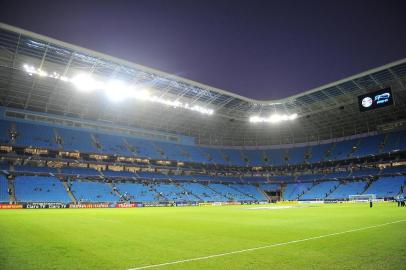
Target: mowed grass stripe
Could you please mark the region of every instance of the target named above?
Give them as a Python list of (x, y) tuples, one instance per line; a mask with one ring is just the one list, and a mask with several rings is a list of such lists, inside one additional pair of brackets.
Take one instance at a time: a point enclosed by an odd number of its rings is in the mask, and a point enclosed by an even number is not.
[(389, 222), (381, 224), (375, 225), (359, 228), (338, 232), (307, 238), (279, 243), (271, 244), (263, 246), (233, 251), (194, 258), (186, 259), (157, 264), (137, 267), (128, 269), (129, 270), (139, 270), (146, 269), (157, 268), (170, 265), (185, 263), (190, 262), (204, 260), (231, 255), (259, 250), (281, 246), (303, 242), (325, 238), (344, 234), (367, 230), (380, 227), (386, 226), (403, 222), (405, 222), (406, 220), (396, 220), (398, 221)]

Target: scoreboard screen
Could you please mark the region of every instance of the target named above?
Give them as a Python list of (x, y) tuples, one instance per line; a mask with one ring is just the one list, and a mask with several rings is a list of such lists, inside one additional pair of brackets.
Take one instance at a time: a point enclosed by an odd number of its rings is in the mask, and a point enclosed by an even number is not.
[(388, 106), (393, 105), (393, 96), (390, 88), (384, 88), (386, 89), (379, 90), (372, 93), (362, 95), (358, 96), (358, 102), (359, 108), (361, 112), (368, 111)]

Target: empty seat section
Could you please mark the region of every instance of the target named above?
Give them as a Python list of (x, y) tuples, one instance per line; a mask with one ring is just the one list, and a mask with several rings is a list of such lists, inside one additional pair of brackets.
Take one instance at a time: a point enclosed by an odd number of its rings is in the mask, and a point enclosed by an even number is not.
[(334, 147), (333, 148), (329, 159), (334, 160), (343, 160), (349, 158), (349, 155), (353, 148), (353, 146), (356, 146), (357, 142), (357, 140), (351, 139), (353, 140), (348, 140), (337, 142), (336, 142)]
[(16, 165), (15, 167), (14, 165), (14, 170), (20, 172), (26, 172), (43, 173), (57, 173), (57, 169), (55, 168), (44, 167), (30, 166), (24, 166)]
[(350, 173), (345, 171), (341, 171), (343, 172), (332, 172), (324, 175), (323, 178), (326, 179), (333, 179), (346, 178), (348, 177)]
[(41, 125), (24, 123), (16, 123), (15, 126), (18, 133), (16, 144), (23, 146), (33, 146), (41, 148), (55, 149), (59, 148), (55, 141), (53, 128), (45, 125)]
[(404, 150), (406, 150), (406, 131), (401, 131), (399, 135), (399, 149), (403, 151)]
[(86, 168), (76, 167), (78, 168), (70, 167), (65, 167), (61, 169), (61, 172), (65, 174), (81, 175), (84, 176), (100, 176), (99, 170), (98, 172), (97, 170), (90, 168)]
[(226, 160), (228, 160), (228, 163), (233, 166), (245, 166), (246, 164), (246, 162), (244, 161), (241, 153), (240, 150), (236, 149), (223, 149), (222, 151)]
[(140, 178), (147, 179), (166, 179), (170, 178), (168, 176), (158, 172), (138, 172), (136, 173)]
[(286, 163), (285, 161), (286, 149), (268, 149), (270, 150), (266, 150), (266, 155), (267, 155), (269, 159), (268, 164), (270, 164), (274, 166), (280, 166), (285, 164)]
[(283, 195), (284, 200), (297, 200), (299, 195), (301, 195), (311, 187), (312, 187), (313, 184), (311, 183), (294, 183), (290, 184), (287, 184), (284, 190)]
[(324, 174), (303, 174), (305, 175), (301, 175), (297, 176), (296, 180), (299, 181), (303, 182), (308, 181), (313, 181), (323, 179)]
[(158, 201), (158, 195), (153, 189), (150, 185), (146, 184), (138, 183), (119, 183), (114, 187), (116, 187), (118, 191), (127, 201), (140, 202), (149, 202)]
[(377, 175), (379, 172), (379, 170), (374, 168), (364, 168), (364, 169), (353, 171), (351, 175), (353, 177), (370, 176)]
[(134, 154), (126, 148), (128, 147), (125, 145), (124, 138), (121, 136), (107, 134), (97, 133), (99, 134), (94, 134), (94, 136), (99, 143), (100, 149), (99, 149), (101, 153), (108, 154), (116, 155), (131, 156)]
[(102, 172), (104, 176), (117, 177), (134, 177), (137, 176), (133, 173), (128, 171), (120, 171), (106, 170), (102, 171)]
[(209, 184), (208, 186), (225, 197), (231, 200), (236, 201), (251, 201), (254, 199), (251, 197), (246, 195), (235, 189), (234, 189), (227, 185), (221, 184)]
[(241, 192), (242, 193), (247, 195), (252, 199), (259, 201), (266, 201), (267, 199), (258, 189), (256, 186), (245, 184), (233, 184), (229, 186)]
[(200, 200), (209, 202), (218, 201), (218, 202), (223, 201), (228, 201), (228, 198), (216, 192), (204, 185), (197, 183), (190, 183), (188, 184), (183, 184), (184, 188), (192, 193), (200, 199)]
[(118, 197), (114, 193), (112, 189), (108, 184), (101, 182), (79, 181), (71, 181), (70, 184), (71, 190), (78, 202), (114, 202), (118, 201)]
[(67, 203), (71, 202), (67, 192), (63, 185), (58, 179), (54, 177), (32, 176), (17, 176), (14, 181), (15, 194), (17, 201), (22, 202), (62, 202)]
[(366, 182), (360, 181), (351, 181), (353, 182), (348, 182), (340, 184), (336, 190), (327, 197), (327, 199), (348, 199), (350, 194), (351, 195), (356, 195), (361, 194), (364, 190), (366, 186)]
[(7, 144), (11, 142), (11, 137), (10, 139), (9, 132), (11, 131), (12, 127), (12, 123), (8, 121), (0, 120), (0, 143), (2, 143)]
[(187, 161), (190, 159), (186, 156), (185, 156), (181, 149), (176, 144), (161, 142), (157, 142), (157, 141), (153, 143), (158, 147), (158, 149), (162, 150), (164, 155), (165, 159), (177, 161)]
[(315, 199), (317, 200), (326, 198), (326, 197), (335, 187), (339, 185), (339, 181), (328, 181), (324, 182), (320, 182), (320, 183), (313, 186), (309, 191), (305, 192), (303, 196), (299, 198), (305, 200), (308, 199)]
[(405, 184), (406, 178), (405, 176), (397, 176), (393, 177), (381, 177), (377, 180), (373, 182), (370, 186), (364, 193), (365, 194), (375, 194), (377, 198), (393, 197), (397, 195), (400, 191), (401, 186)]
[(8, 183), (6, 177), (2, 175), (0, 175), (0, 202), (5, 203), (5, 202), (8, 203), (9, 201), (8, 187)]
[(324, 161), (324, 160), (328, 160), (327, 153), (331, 148), (333, 146), (330, 144), (323, 144), (319, 145), (316, 145), (311, 147), (311, 152), (309, 160), (309, 163), (314, 163)]
[(94, 153), (98, 152), (98, 150), (94, 145), (91, 139), (90, 132), (70, 129), (58, 128), (57, 131), (58, 135), (62, 137), (63, 143), (63, 149), (67, 151), (78, 151), (83, 152)]
[(227, 163), (219, 150), (215, 148), (202, 147), (201, 149), (203, 153), (205, 153), (208, 158), (209, 162), (211, 163), (223, 165), (226, 165)]
[(294, 176), (287, 176), (289, 175), (283, 176), (279, 175), (275, 175), (273, 176), (269, 176), (269, 180), (275, 181), (286, 182), (290, 182), (294, 181), (296, 177)]
[(178, 146), (182, 149), (182, 153), (188, 157), (191, 162), (202, 163), (208, 163), (209, 161), (207, 157), (208, 156), (205, 156), (198, 146), (184, 145), (180, 145)]
[(391, 152), (396, 150), (400, 150), (400, 132), (392, 132), (386, 134), (386, 138), (384, 146), (384, 152)]
[(242, 155), (248, 159), (248, 164), (252, 166), (261, 166), (266, 164), (268, 162), (265, 162), (264, 157), (265, 159), (265, 155), (263, 151), (264, 150), (242, 150)]
[(243, 182), (248, 182), (246, 183), (253, 182), (258, 183), (262, 182), (266, 182), (267, 180), (267, 178), (266, 177), (256, 176), (245, 176), (242, 178)]
[(126, 138), (126, 139), (128, 143), (131, 147), (133, 152), (135, 152), (137, 156), (142, 157), (144, 157), (154, 159), (162, 159), (162, 157), (155, 149), (151, 142), (147, 140), (135, 138)]
[(289, 159), (288, 162), (290, 164), (303, 164), (305, 160), (305, 155), (308, 149), (308, 147), (295, 147), (297, 148), (293, 148), (289, 149), (288, 154)]
[(155, 184), (155, 190), (162, 196), (166, 199), (170, 201), (182, 202), (189, 201), (198, 201), (199, 199), (195, 196), (193, 196), (191, 192), (188, 192), (183, 189), (181, 185), (171, 184), (164, 184), (160, 183), (162, 184)]
[(352, 157), (361, 157), (371, 155), (375, 155), (379, 154), (380, 146), (384, 139), (384, 135), (377, 135), (373, 136), (362, 138), (360, 140), (356, 150), (353, 152)]

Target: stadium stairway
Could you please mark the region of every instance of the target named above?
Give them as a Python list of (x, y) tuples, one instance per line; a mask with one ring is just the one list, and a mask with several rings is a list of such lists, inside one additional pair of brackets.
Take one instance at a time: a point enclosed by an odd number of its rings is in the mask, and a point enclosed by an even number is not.
[(326, 198), (328, 197), (338, 189), (342, 183), (340, 182), (338, 182), (338, 185), (332, 186), (334, 187), (330, 189), (328, 193), (327, 191)]
[(300, 194), (299, 194), (297, 198), (298, 200), (302, 197), (307, 193), (311, 192), (311, 190), (315, 187), (321, 183), (317, 182), (314, 182), (312, 186), (305, 190), (302, 190), (304, 191)]
[(234, 199), (230, 197), (223, 194), (212, 187), (211, 188), (210, 184), (204, 186), (206, 187), (212, 191), (216, 194), (217, 194), (221, 197), (225, 197), (227, 200), (231, 201)]
[(150, 189), (151, 191), (156, 193), (157, 195), (158, 201), (169, 201), (167, 197), (164, 195), (163, 194), (163, 193), (158, 191), (155, 187), (154, 185), (150, 185)]
[(180, 183), (179, 186), (184, 192), (191, 195), (195, 197), (200, 201), (204, 201), (203, 199), (194, 193), (185, 188), (183, 184)]
[(73, 203), (77, 204), (77, 200), (71, 191), (70, 186), (69, 188), (68, 182), (64, 181), (63, 182), (60, 178), (60, 181), (64, 187)]
[(271, 200), (267, 193), (259, 187), (257, 187), (257, 189), (268, 201), (272, 201)]
[(123, 196), (118, 190), (113, 183), (107, 183), (111, 188), (114, 194), (117, 194), (115, 195), (119, 198), (123, 198)]
[(9, 197), (10, 203), (16, 203), (15, 189), (14, 182), (14, 178), (10, 179), (7, 179), (7, 184), (9, 192)]
[(232, 185), (228, 185), (228, 187), (234, 190), (238, 193), (241, 193), (248, 197), (252, 198), (254, 200), (258, 200), (251, 194), (247, 193), (242, 190), (238, 189), (234, 186)]

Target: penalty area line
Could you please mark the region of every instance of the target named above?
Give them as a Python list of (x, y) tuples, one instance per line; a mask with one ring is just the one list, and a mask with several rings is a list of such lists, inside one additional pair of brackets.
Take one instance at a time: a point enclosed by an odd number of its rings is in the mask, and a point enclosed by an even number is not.
[(345, 234), (350, 233), (376, 228), (390, 225), (398, 223), (405, 222), (406, 220), (399, 220), (397, 221), (389, 222), (381, 224), (364, 227), (333, 233), (311, 237), (302, 239), (294, 240), (261, 246), (233, 251), (221, 253), (205, 256), (192, 258), (173, 261), (168, 262), (143, 266), (132, 268), (126, 270), (136, 270), (149, 269), (178, 264), (195, 261), (205, 260), (213, 258), (221, 257), (236, 254), (248, 252), (270, 248), (308, 241), (324, 238)]

